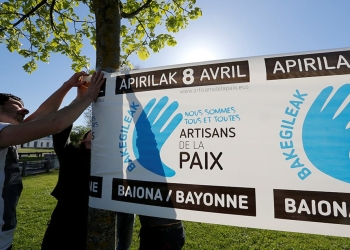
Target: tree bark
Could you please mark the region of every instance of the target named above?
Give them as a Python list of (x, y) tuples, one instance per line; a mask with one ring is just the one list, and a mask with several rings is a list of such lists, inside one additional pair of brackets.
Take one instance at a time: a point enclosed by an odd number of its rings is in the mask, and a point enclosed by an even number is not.
[(93, 208), (89, 207), (89, 220), (87, 234), (88, 232), (87, 246), (87, 250), (95, 250), (99, 249), (108, 250), (116, 250), (116, 212)]
[[(105, 72), (112, 73), (116, 72), (120, 66), (120, 8), (118, 0), (93, 0), (93, 8), (95, 13), (96, 23), (96, 70), (101, 70)], [(93, 208), (89, 207), (88, 224), (88, 230), (87, 249), (91, 249), (116, 250), (116, 212)]]
[(110, 73), (114, 73), (119, 69), (120, 65), (120, 38), (121, 12), (118, 0), (93, 0), (93, 7), (95, 12), (96, 22), (96, 69), (104, 71)]

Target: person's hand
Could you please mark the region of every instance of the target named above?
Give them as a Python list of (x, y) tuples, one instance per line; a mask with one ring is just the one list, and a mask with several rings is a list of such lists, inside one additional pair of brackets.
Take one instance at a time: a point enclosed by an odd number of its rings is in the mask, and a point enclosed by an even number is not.
[(91, 80), (88, 88), (87, 89), (85, 97), (87, 98), (91, 98), (91, 102), (92, 101), (96, 100), (100, 91), (101, 86), (102, 88), (103, 83), (105, 83), (106, 79), (103, 77), (104, 75), (105, 74), (100, 71), (96, 71), (98, 72), (94, 72), (91, 78)]
[(80, 85), (82, 86), (78, 86), (77, 89), (77, 95), (76, 99), (78, 100), (81, 99), (86, 96), (86, 93), (88, 89), (85, 85)]
[(74, 74), (71, 78), (64, 83), (65, 84), (72, 88), (73, 87), (78, 87), (86, 83), (86, 81), (83, 81), (83, 77), (86, 76), (90, 75), (83, 71), (80, 72), (78, 72)]

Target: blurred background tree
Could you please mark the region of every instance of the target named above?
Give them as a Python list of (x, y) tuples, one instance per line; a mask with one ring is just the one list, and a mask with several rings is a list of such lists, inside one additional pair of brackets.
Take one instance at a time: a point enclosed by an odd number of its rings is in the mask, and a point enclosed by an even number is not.
[(81, 140), (85, 134), (86, 132), (90, 130), (90, 128), (86, 126), (74, 126), (72, 129), (70, 136), (70, 140), (73, 144), (78, 145), (80, 144)]

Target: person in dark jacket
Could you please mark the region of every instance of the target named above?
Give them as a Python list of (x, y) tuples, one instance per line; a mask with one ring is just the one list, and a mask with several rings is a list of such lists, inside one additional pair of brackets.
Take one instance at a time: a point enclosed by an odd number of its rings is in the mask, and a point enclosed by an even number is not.
[(84, 136), (78, 147), (69, 142), (69, 137), (72, 127), (72, 125), (59, 133), (53, 135), (54, 149), (58, 158), (60, 166), (59, 171), (58, 182), (51, 195), (57, 199), (57, 204), (51, 216), (51, 218), (44, 236), (41, 249), (44, 250), (69, 249), (69, 246), (74, 246), (74, 249), (86, 249), (87, 235), (88, 212), (89, 192), (89, 187), (91, 144), (91, 131), (87, 132)]
[[(89, 190), (91, 147), (92, 132), (88, 131), (83, 137), (79, 145), (75, 145), (68, 140), (73, 126), (72, 124), (62, 131), (53, 135), (53, 141), (54, 149), (60, 165), (59, 170), (58, 181), (51, 195), (57, 199), (57, 204), (53, 211), (44, 236), (41, 247), (42, 250), (75, 249), (86, 250), (88, 217)], [(77, 96), (70, 105), (73, 105), (81, 99), (87, 94), (85, 85), (77, 87)]]

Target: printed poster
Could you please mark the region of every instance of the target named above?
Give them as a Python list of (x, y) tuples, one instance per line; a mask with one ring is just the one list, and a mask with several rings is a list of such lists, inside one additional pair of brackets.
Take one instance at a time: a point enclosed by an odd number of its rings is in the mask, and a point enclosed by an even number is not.
[(349, 158), (350, 140), (349, 124), (350, 118), (350, 49), (213, 61), (137, 70), (125, 73), (106, 74), (107, 82), (93, 106), (93, 122), (92, 165), (90, 192), (90, 207), (160, 217), (218, 224), (316, 234), (350, 237), (350, 162)]

